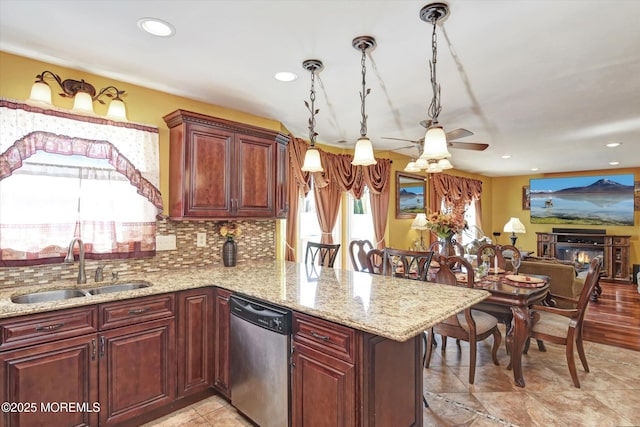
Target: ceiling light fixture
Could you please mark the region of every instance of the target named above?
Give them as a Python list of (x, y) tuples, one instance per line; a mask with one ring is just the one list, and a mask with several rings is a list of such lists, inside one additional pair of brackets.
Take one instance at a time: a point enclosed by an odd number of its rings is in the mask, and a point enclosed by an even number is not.
[(312, 59), (303, 61), (302, 67), (311, 73), (310, 105), (305, 99), (304, 103), (311, 114), (308, 123), (310, 145), (305, 154), (304, 163), (301, 170), (307, 172), (323, 172), (319, 151), (315, 147), (315, 141), (318, 134), (315, 130), (315, 116), (319, 111), (319, 109), (315, 109), (315, 101), (316, 95), (314, 83), (315, 83), (315, 74), (323, 69), (323, 65), (321, 61)]
[(156, 18), (147, 17), (139, 19), (137, 23), (139, 28), (145, 32), (154, 36), (161, 37), (170, 37), (174, 35), (176, 31), (174, 27), (169, 23), (163, 20)]
[(606, 147), (613, 148), (621, 146), (622, 144), (618, 142), (611, 142), (613, 143), (608, 143), (607, 142)]
[(501, 158), (504, 159), (510, 159), (512, 156), (508, 154), (504, 154), (506, 155), (502, 155)]
[(437, 81), (436, 65), (437, 63), (437, 45), (436, 24), (448, 16), (449, 12), (448, 4), (442, 3), (432, 3), (423, 7), (420, 11), (420, 16), (421, 20), (432, 24), (433, 28), (431, 40), (432, 54), (432, 58), (429, 62), (430, 70), (430, 78), (433, 94), (431, 102), (428, 109), (428, 114), (431, 123), (425, 134), (423, 152), (420, 158), (428, 164), (426, 169), (427, 173), (438, 173), (445, 169), (453, 167), (448, 159), (451, 155), (448, 150), (446, 137), (443, 129), (438, 122), (438, 117), (441, 111), (440, 98), (440, 86)]
[(366, 52), (376, 47), (376, 43), (374, 38), (370, 36), (361, 36), (352, 39), (352, 46), (356, 49), (360, 50), (362, 55), (361, 63), (362, 75), (362, 91), (360, 92), (361, 104), (361, 113), (362, 119), (360, 123), (360, 137), (356, 143), (352, 165), (360, 165), (364, 166), (376, 164), (377, 162), (374, 156), (371, 140), (367, 136), (367, 116), (365, 110), (365, 99), (372, 89), (366, 89)]
[(55, 80), (63, 91), (59, 95), (63, 97), (74, 98), (74, 102), (73, 111), (82, 114), (95, 114), (93, 108), (93, 101), (97, 101), (104, 105), (105, 103), (101, 98), (103, 95), (113, 99), (109, 105), (107, 116), (112, 119), (119, 120), (127, 120), (126, 113), (126, 108), (124, 103), (120, 96), (125, 94), (125, 90), (120, 90), (113, 86), (108, 86), (97, 92), (94, 86), (84, 80), (62, 79), (51, 71), (46, 70), (36, 76), (36, 80), (32, 87), (29, 101), (33, 103), (52, 105), (51, 90), (49, 84), (45, 81), (45, 77), (49, 76)]
[(295, 81), (298, 77), (296, 73), (290, 72), (285, 71), (283, 72), (279, 72), (274, 75), (274, 78), (279, 81), (284, 82), (288, 82)]
[(609, 165), (614, 166), (616, 166), (620, 164), (620, 162), (618, 161), (613, 161), (609, 162)]

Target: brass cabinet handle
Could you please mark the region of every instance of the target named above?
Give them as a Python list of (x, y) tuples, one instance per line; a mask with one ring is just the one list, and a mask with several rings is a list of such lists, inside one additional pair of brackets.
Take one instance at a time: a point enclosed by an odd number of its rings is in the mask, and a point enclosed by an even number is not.
[(104, 357), (105, 349), (105, 340), (104, 336), (100, 336), (100, 352), (99, 357), (102, 358)]
[(330, 341), (330, 337), (328, 336), (319, 334), (314, 331), (311, 331), (310, 334), (315, 338), (325, 341)]
[(94, 339), (91, 340), (92, 348), (91, 359), (92, 361), (96, 359), (96, 340)]
[(38, 326), (34, 329), (38, 332), (48, 332), (57, 330), (63, 327), (64, 326), (63, 322), (57, 324), (44, 326)]
[(134, 314), (136, 315), (138, 314), (142, 314), (148, 311), (149, 311), (150, 308), (148, 307), (143, 307), (145, 308), (135, 309), (131, 309), (127, 312), (130, 314)]

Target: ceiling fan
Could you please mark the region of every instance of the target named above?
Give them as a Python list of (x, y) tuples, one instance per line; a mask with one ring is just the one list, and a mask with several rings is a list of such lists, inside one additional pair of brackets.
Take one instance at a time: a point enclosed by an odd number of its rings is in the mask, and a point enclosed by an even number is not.
[[(448, 147), (456, 149), (463, 149), (479, 151), (483, 151), (490, 146), (488, 144), (484, 143), (464, 142), (455, 141), (458, 139), (474, 135), (473, 132), (463, 128), (459, 128), (445, 133)], [(382, 137), (384, 139), (405, 141), (421, 145), (424, 141), (424, 137), (417, 140), (412, 140), (400, 138)], [(419, 124), (427, 129), (431, 125), (431, 120), (423, 120)], [(413, 147), (411, 146), (407, 146), (398, 149), (403, 149)]]

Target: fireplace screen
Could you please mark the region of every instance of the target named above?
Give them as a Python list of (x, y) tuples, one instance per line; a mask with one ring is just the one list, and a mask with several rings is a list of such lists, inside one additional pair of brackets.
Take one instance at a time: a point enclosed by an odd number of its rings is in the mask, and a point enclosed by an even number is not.
[(557, 250), (557, 258), (563, 260), (568, 261), (572, 261), (578, 271), (583, 271), (588, 269), (590, 263), (594, 258), (598, 257), (602, 259), (604, 258), (604, 248), (595, 248), (558, 245)]

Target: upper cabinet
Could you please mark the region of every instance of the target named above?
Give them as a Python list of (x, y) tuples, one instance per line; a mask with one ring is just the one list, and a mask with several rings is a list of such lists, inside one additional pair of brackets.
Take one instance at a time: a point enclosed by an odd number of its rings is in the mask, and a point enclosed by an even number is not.
[(172, 219), (180, 219), (285, 218), (287, 211), (287, 182), (288, 160), (286, 149), (289, 138), (277, 132), (249, 125), (182, 110), (177, 110), (163, 118), (170, 129), (169, 214)]

